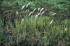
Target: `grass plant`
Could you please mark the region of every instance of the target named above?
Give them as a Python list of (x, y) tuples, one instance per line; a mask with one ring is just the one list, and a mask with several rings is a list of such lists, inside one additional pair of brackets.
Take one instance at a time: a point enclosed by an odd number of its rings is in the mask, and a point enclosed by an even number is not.
[[(15, 0), (9, 1), (7, 1), (7, 0), (3, 2), (2, 7), (5, 8), (10, 8), (15, 9), (11, 11), (14, 11), (10, 13), (8, 10), (9, 10), (9, 9), (4, 12), (3, 15), (5, 15), (4, 18), (6, 17), (7, 22), (6, 20), (6, 24), (5, 29), (7, 30), (2, 30), (1, 28), (3, 25), (3, 23), (1, 19), (0, 20), (0, 44), (3, 43), (1, 42), (5, 43), (6, 46), (22, 46), (20, 45), (25, 46), (59, 46), (64, 45), (69, 46), (70, 40), (69, 41), (70, 37), (70, 34), (69, 36), (70, 32), (70, 25), (69, 12), (68, 14), (69, 10), (69, 0), (66, 1), (62, 0), (58, 1), (60, 0), (46, 0), (42, 1), (38, 0), (40, 1), (34, 0), (27, 1), (27, 0), (22, 1), (24, 0), (18, 1), (20, 0), (13, 1)], [(42, 12), (38, 12), (41, 10), (38, 11), (37, 9), (33, 12), (35, 13), (30, 14), (30, 16), (28, 16), (29, 12), (33, 11), (34, 8), (40, 8), (38, 7), (43, 8), (44, 8), (44, 10), (47, 8), (48, 15), (44, 15), (46, 14), (46, 10), (43, 15), (39, 14), (40, 15), (36, 17), (37, 14)], [(25, 9), (26, 11), (27, 9), (31, 10), (27, 13), (25, 13)], [(14, 23), (11, 22), (11, 20), (12, 19), (14, 19)], [(16, 15), (16, 10), (18, 11), (18, 15)], [(4, 41), (1, 39), (4, 39), (5, 42), (2, 42)], [(27, 6), (27, 5), (29, 2), (30, 4)], [(23, 9), (22, 7), (25, 5), (25, 6)], [(63, 17), (65, 20), (62, 20)], [(7, 33), (4, 34), (4, 31), (5, 32)], [(12, 18), (10, 17), (11, 15), (12, 17)], [(8, 20), (7, 19), (11, 19), (10, 20)], [(46, 4), (45, 6), (43, 5)], [(6, 35), (6, 37), (4, 36), (5, 35)], [(55, 12), (56, 10), (56, 14)], [(39, 13), (36, 13), (37, 12)]]

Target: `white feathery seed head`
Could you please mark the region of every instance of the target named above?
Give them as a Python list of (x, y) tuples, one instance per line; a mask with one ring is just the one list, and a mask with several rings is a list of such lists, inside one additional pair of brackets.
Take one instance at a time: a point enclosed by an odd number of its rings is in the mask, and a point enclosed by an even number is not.
[(34, 12), (36, 9), (36, 8), (32, 11)]
[(35, 17), (35, 21), (37, 18), (40, 14), (39, 12)]
[(44, 10), (44, 8), (41, 8), (40, 12)]
[(23, 18), (21, 22), (25, 21), (24, 20)]
[(38, 8), (38, 12), (40, 9), (41, 8)]
[(54, 16), (56, 13), (53, 13)]
[(26, 12), (29, 12), (29, 9), (27, 9)]
[(27, 6), (31, 3), (28, 3), (26, 7), (29, 7)]
[(24, 4), (21, 9), (22, 9), (26, 6)]
[(30, 12), (28, 16), (29, 16), (34, 12)]
[(67, 28), (67, 26), (65, 29), (66, 32)]
[(52, 24), (53, 20), (51, 20), (50, 24)]
[(29, 13), (29, 8), (28, 11)]
[(18, 11), (16, 11), (16, 15), (18, 15)]
[(24, 11), (27, 12), (27, 11), (28, 10)]
[(41, 14), (41, 15), (44, 14), (44, 10)]

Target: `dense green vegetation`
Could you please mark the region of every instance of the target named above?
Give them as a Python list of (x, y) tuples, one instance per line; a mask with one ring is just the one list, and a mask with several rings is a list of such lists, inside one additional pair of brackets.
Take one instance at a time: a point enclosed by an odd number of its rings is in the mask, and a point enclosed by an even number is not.
[(70, 46), (70, 34), (69, 36), (70, 32), (70, 0), (0, 0), (0, 46), (3, 46), (1, 45), (6, 46)]

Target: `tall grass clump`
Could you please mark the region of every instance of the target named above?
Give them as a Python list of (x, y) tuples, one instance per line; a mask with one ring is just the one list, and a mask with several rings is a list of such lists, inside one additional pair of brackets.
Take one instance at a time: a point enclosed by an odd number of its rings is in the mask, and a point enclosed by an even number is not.
[[(4, 23), (6, 26), (5, 25), (5, 30), (4, 30), (2, 29), (3, 23), (2, 21), (0, 18), (0, 45), (2, 42), (6, 44), (3, 45), (10, 46), (63, 46), (61, 45), (65, 46), (69, 46), (70, 40), (69, 41), (70, 37), (70, 34), (69, 36), (70, 32), (70, 26), (69, 11), (69, 3), (68, 1), (70, 0), (65, 1), (67, 0), (62, 1), (64, 0), (46, 0), (42, 1), (38, 0), (39, 1), (35, 0), (28, 0), (30, 1), (24, 0), (17, 0), (13, 1), (15, 0), (9, 1), (11, 0), (5, 0), (7, 1), (4, 0), (2, 5), (0, 5), (4, 8), (0, 10), (5, 10), (5, 12), (3, 14), (3, 19), (5, 23)], [(6, 37), (5, 39), (4, 32), (5, 31)], [(64, 19), (64, 20), (61, 19), (65, 18)]]
[[(39, 16), (39, 17), (37, 17), (37, 19), (35, 20), (35, 18), (32, 16), (29, 18), (26, 16), (26, 18), (22, 19), (22, 21), (20, 22), (19, 21), (15, 20), (15, 28), (13, 28), (13, 26), (11, 25), (11, 22), (9, 23), (9, 27), (11, 30), (12, 31), (12, 37), (9, 39), (10, 41), (9, 45), (20, 45), (21, 42), (23, 42), (26, 43), (24, 44), (26, 46), (27, 43), (28, 45), (34, 46), (34, 45), (37, 45), (37, 46), (49, 46), (49, 45), (59, 45), (61, 41), (62, 44), (65, 44), (67, 42), (67, 45), (69, 45), (68, 39), (69, 40), (69, 35), (68, 34), (69, 34), (69, 25), (68, 25), (70, 20), (67, 19), (65, 21), (60, 21), (60, 20), (57, 21), (57, 20), (55, 20), (54, 18), (48, 16), (45, 16), (45, 17), (44, 16)], [(12, 40), (14, 38), (16, 39), (14, 41)], [(50, 23), (52, 23), (50, 24)], [(65, 38), (65, 37), (67, 37)], [(65, 39), (67, 39), (65, 40)], [(53, 21), (52, 20), (53, 20)], [(68, 35), (68, 36), (67, 35)], [(66, 41), (67, 40), (67, 41)], [(12, 41), (13, 41), (13, 42)], [(22, 44), (23, 44), (23, 43)], [(56, 44), (55, 44), (56, 43)]]

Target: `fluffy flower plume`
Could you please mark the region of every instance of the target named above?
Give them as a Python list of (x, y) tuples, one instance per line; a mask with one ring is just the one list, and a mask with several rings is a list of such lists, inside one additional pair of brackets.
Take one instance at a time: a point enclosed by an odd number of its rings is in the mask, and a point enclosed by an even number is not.
[(31, 12), (30, 12), (28, 16), (29, 16), (33, 13), (35, 13), (33, 12), (37, 9), (36, 8)]
[(36, 8), (32, 11), (34, 12), (36, 9)]
[(54, 16), (56, 13), (53, 13)]
[(28, 16), (29, 16), (34, 12), (30, 12)]
[(29, 7), (27, 6), (31, 3), (28, 3), (26, 7)]
[(41, 14), (41, 15), (44, 14), (44, 10)]
[(38, 12), (40, 9), (41, 8), (38, 8)]
[(18, 15), (18, 11), (16, 11), (16, 15)]
[(29, 9), (27, 9), (26, 12), (29, 12)]
[(39, 12), (35, 17), (35, 21), (37, 18), (40, 14)]
[(43, 7), (40, 11), (40, 12), (44, 10), (44, 9)]
[(21, 22), (25, 21), (24, 20), (23, 18)]
[(27, 12), (29, 10), (24, 11)]
[(29, 8), (28, 11), (29, 13)]
[(65, 32), (67, 29), (68, 28), (65, 28)]
[(49, 23), (52, 24), (53, 20)]
[(21, 9), (22, 9), (26, 6), (24, 4)]

